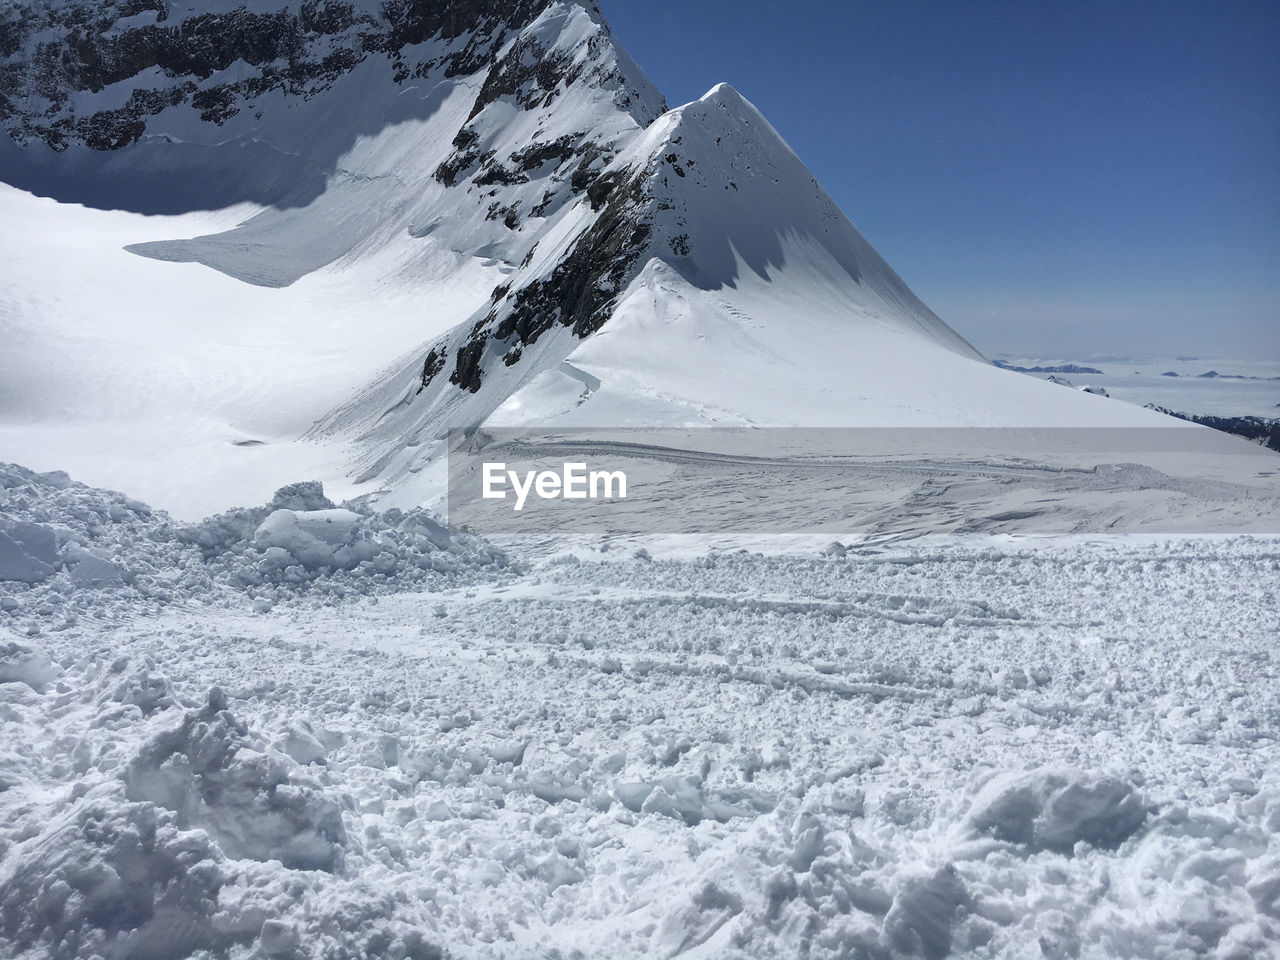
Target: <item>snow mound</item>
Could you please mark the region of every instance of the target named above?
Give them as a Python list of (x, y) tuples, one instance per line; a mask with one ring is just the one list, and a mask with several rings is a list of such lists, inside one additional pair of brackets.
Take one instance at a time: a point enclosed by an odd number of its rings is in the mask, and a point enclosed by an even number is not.
[(203, 831), (178, 829), (172, 816), (148, 803), (124, 803), (107, 788), (72, 804), (25, 845), (17, 857), (9, 857), (0, 887), (0, 932), (17, 949), (32, 956), (112, 956), (146, 958), (183, 957), (196, 949), (220, 946), (224, 939), (211, 922), (225, 878), (220, 854)]
[(0, 464), (0, 614), (20, 618), (39, 612), (38, 620), (64, 630), (90, 611), (141, 600), (158, 606), (177, 602), (236, 603), (246, 598), (261, 612), (282, 601), (304, 598), (319, 600), (416, 588), (441, 588), (488, 577), (507, 566), (506, 556), (480, 537), (454, 533), (424, 510), (374, 512), (358, 501), (339, 508), (326, 498), (321, 484), (312, 480), (283, 487), (265, 506), (232, 509), (194, 524), (181, 524), (124, 495), (73, 482), (64, 474), (39, 474), (19, 466)]
[(360, 562), (373, 560), (374, 548), (371, 542), (356, 540), (361, 517), (352, 511), (341, 509), (306, 511), (279, 509), (272, 513), (253, 534), (253, 545), (265, 552), (284, 550), (295, 560), (310, 569), (329, 567), (349, 569)]
[(227, 709), (226, 694), (214, 687), (203, 710), (188, 712), (179, 727), (162, 733), (145, 746), (126, 771), (127, 796), (134, 801), (148, 801), (175, 813), (179, 827), (203, 827), (228, 855), (239, 859), (278, 860), (287, 867), (332, 871), (340, 864), (345, 835), (339, 803), (324, 794), (291, 759), (271, 749)]
[[(190, 696), (190, 684), (171, 682), (150, 659), (97, 650), (64, 658), (55, 687), (17, 697), (0, 685), (9, 747), (0, 758), (4, 779), (0, 805), (0, 955), (30, 959), (86, 957), (174, 960), (190, 956), (276, 957), (327, 956), (439, 960), (443, 956), (427, 920), (409, 900), (341, 879), (345, 854), (361, 857), (360, 819), (346, 798), (268, 744), (294, 733), (278, 722), (261, 729), (242, 720), (220, 688), (207, 689), (201, 704)], [(44, 664), (55, 662), (43, 649), (21, 646), (19, 659)]]
[(57, 677), (60, 671), (44, 651), (16, 641), (0, 642), (0, 684), (15, 683), (22, 683), (39, 692)]
[(393, 509), (379, 515), (358, 502), (337, 509), (324, 496), (320, 483), (312, 482), (282, 488), (267, 507), (237, 508), (174, 531), (177, 540), (197, 546), (213, 570), (230, 582), (275, 602), (302, 591), (338, 593), (375, 592), (506, 565), (505, 556), (479, 537), (467, 534), (452, 535), (448, 528), (423, 509)]
[(1116, 777), (1076, 770), (1036, 770), (1023, 773), (1007, 773), (994, 776), (982, 787), (974, 800), (965, 824), (976, 834), (985, 835), (1035, 851), (1046, 850), (1069, 853), (1079, 842), (1106, 849), (1115, 848), (1141, 828), (1150, 812), (1132, 786)]

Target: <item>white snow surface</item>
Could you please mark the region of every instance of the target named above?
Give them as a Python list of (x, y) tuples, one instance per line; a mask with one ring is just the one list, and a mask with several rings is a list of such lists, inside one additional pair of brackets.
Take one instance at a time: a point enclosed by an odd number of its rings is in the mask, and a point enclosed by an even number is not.
[[(293, 484), (266, 506), (183, 526), (126, 497), (15, 467), (0, 467), (0, 512), (34, 544), (39, 526), (55, 537), (57, 571), (38, 584), (0, 580), (0, 953), (22, 960), (62, 957), (718, 957), (1280, 957), (1280, 755), (1277, 732), (1280, 559), (1274, 538), (971, 538), (893, 545), (799, 543), (769, 553), (660, 543), (523, 546), (516, 562), (474, 537), (445, 541), (430, 518), (335, 508), (316, 484)], [(255, 541), (272, 517), (296, 530), (354, 525), (379, 548), (385, 567), (283, 566)], [(112, 582), (78, 583), (67, 568), (88, 554), (109, 560), (122, 574)]]
[[(467, 184), (448, 189), (433, 176), (476, 100), (487, 71), (445, 79), (439, 70), (398, 85), (385, 58), (372, 57), (313, 99), (272, 92), (219, 127), (199, 121), (191, 110), (170, 110), (151, 120), (147, 139), (106, 155), (79, 147), (34, 162), (84, 166), (90, 179), (120, 168), (149, 188), (148, 176), (171, 188), (171, 178), (242, 177), (285, 182), (280, 202), (161, 216), (106, 209), (61, 203), (0, 184), (0, 221), (17, 226), (0, 238), (0, 448), (9, 457), (45, 470), (68, 469), (101, 485), (128, 489), (192, 521), (236, 502), (260, 502), (297, 475), (321, 477), (345, 497), (370, 490), (351, 477), (354, 457), (344, 436), (327, 443), (301, 442), (314, 423), (404, 356), (420, 369), (426, 345), (480, 309), (571, 198), (567, 171), (531, 170), (529, 182), (503, 187), (503, 201), (527, 209), (545, 201), (545, 214), (515, 232), (489, 214), (489, 190)], [(598, 166), (665, 108), (662, 98), (611, 35), (598, 12), (575, 3), (553, 3), (503, 49), (534, 39), (545, 56), (564, 55), (583, 76), (559, 90), (551, 107), (525, 111), (501, 97), (474, 117), (480, 148), (503, 159), (516, 150), (568, 137), (572, 145), (599, 144)], [(452, 48), (438, 37), (413, 52), (423, 62)], [(316, 196), (303, 205), (285, 189), (316, 186)], [(294, 167), (311, 162), (305, 177)]]

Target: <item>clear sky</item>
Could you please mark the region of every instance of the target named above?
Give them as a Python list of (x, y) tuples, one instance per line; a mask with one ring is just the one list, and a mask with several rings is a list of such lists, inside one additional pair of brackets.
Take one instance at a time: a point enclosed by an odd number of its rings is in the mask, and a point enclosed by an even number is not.
[(602, 7), (622, 42), (674, 105), (697, 98), (717, 82), (728, 81), (761, 109), (854, 222), (926, 303), (985, 352), (1050, 357), (1280, 356), (1280, 4), (1273, 0), (1077, 0), (1070, 2), (875, 0), (602, 0)]

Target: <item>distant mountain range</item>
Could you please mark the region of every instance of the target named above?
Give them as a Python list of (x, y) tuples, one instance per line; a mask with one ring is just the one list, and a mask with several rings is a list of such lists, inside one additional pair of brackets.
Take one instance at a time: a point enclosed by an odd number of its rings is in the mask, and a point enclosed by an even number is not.
[(1280, 453), (1280, 418), (1271, 418), (1254, 416), (1230, 417), (1192, 414), (1174, 411), (1156, 404), (1148, 404), (1146, 408), (1189, 422), (1194, 423), (1251, 440)]
[(1027, 367), (1015, 365), (1004, 361), (994, 360), (994, 364), (1000, 368), (1016, 372), (1038, 374), (1042, 373), (1051, 374), (1079, 374), (1102, 375), (1103, 371), (1095, 368), (1069, 363), (1046, 366), (1037, 366)]

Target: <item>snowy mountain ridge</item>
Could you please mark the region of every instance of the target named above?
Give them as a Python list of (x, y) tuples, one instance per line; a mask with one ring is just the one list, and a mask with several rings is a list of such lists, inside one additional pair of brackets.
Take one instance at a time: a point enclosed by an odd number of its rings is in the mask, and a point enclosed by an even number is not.
[[(91, 423), (111, 416), (123, 434), (174, 460), (166, 469), (84, 474), (175, 506), (163, 486), (181, 480), (212, 510), (210, 475), (270, 489), (297, 478), (300, 463), (347, 492), (393, 491), (406, 505), (430, 496), (446, 430), (469, 425), (1157, 425), (1163, 418), (998, 371), (926, 307), (867, 242), (758, 111), (727, 84), (673, 111), (621, 47), (596, 6), (571, 0), (530, 3), (262, 3), (230, 7), (26, 4), (12, 8), (4, 66), (0, 179), (31, 193), (0, 193), (9, 216), (43, 226), (14, 256), (7, 311), (18, 337), (3, 365), (18, 407), (33, 406), (1, 427), (18, 458), (39, 464), (57, 424), (57, 467), (122, 462)], [(69, 243), (103, 264), (98, 278), (65, 262)], [(82, 305), (51, 296), (53, 286), (97, 291)], [(56, 397), (56, 415), (32, 396)], [(184, 463), (217, 464), (196, 476)]]
[[(569, 13), (608, 32), (595, 7), (567, 9), (544, 0), (342, 2), (337, 0), (190, 3), (141, 0), (84, 5), (37, 1), (10, 4), (5, 11), (0, 122), (18, 147), (46, 146), (52, 153), (7, 151), (3, 156), (5, 180), (27, 188), (108, 206), (167, 212), (246, 200), (291, 206), (307, 202), (320, 192), (335, 160), (359, 138), (398, 118), (378, 108), (426, 82), (479, 79), (479, 98), (473, 112), (502, 93), (527, 103), (589, 73), (592, 84), (613, 89), (618, 106), (650, 119), (662, 100), (629, 61), (618, 63), (608, 45), (576, 22), (570, 46), (587, 45), (587, 52), (558, 48), (546, 22)], [(167, 198), (154, 176), (175, 173), (185, 189)]]

